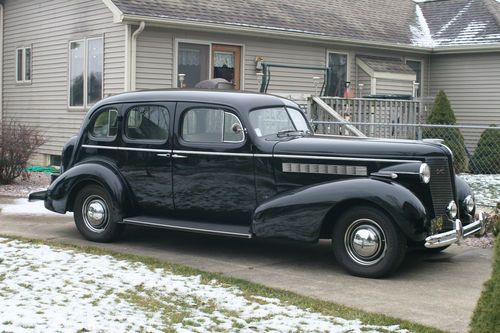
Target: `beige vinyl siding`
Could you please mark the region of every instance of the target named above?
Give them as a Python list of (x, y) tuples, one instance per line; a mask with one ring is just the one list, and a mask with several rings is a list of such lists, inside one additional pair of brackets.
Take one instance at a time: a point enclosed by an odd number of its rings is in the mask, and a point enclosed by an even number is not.
[[(483, 54), (445, 55), (436, 55), (431, 57), (431, 95), (435, 96), (439, 90), (444, 90), (450, 100), (458, 124), (500, 124), (500, 53), (495, 53)], [(480, 130), (464, 130), (463, 133), (469, 148), (474, 150), (481, 132)]]
[[(163, 89), (172, 88), (173, 80), (174, 60), (173, 55), (173, 39), (171, 35), (166, 35), (160, 30), (156, 30), (146, 28), (137, 40), (136, 75), (136, 89), (140, 90), (147, 89)], [(137, 27), (132, 27), (133, 32)]]
[[(77, 134), (86, 110), (68, 110), (68, 55), (69, 41), (89, 37), (104, 36), (104, 97), (124, 91), (125, 52), (125, 25), (113, 24), (113, 16), (101, 0), (80, 1), (76, 0), (53, 0), (49, 1), (25, 0), (6, 0), (4, 4), (5, 8), (4, 31), (4, 71), (3, 82), (4, 90), (3, 109), (5, 120), (12, 119), (39, 127), (48, 140), (39, 152), (47, 154), (60, 154), (61, 149), (67, 139)], [(25, 85), (15, 84), (15, 48), (32, 45), (32, 83)]]
[(376, 85), (376, 91), (377, 95), (383, 94), (387, 94), (412, 95), (413, 91), (413, 82), (405, 80), (399, 80), (385, 79), (377, 78)]
[(368, 73), (367, 73), (362, 69), (358, 66), (357, 71), (357, 76), (356, 87), (359, 91), (359, 85), (361, 82), (364, 86), (360, 96), (360, 91), (356, 96), (358, 97), (366, 96), (371, 94), (371, 89), (372, 87), (371, 82), (371, 78)]

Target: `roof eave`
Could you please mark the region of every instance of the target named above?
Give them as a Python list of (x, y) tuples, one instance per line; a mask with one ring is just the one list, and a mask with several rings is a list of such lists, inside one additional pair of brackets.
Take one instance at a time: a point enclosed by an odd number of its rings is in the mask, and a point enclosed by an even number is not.
[(103, 2), (113, 14), (113, 19), (114, 23), (119, 23), (123, 21), (123, 12), (114, 4), (112, 0), (102, 0)]
[(168, 18), (159, 18), (155, 17), (138, 15), (122, 14), (120, 18), (120, 22), (131, 24), (138, 24), (143, 21), (149, 24), (147, 25), (168, 28), (179, 28), (191, 30), (198, 30), (201, 28), (209, 29), (214, 32), (221, 32), (257, 36), (262, 36), (275, 37), (284, 39), (297, 40), (297, 38), (301, 38), (313, 41), (334, 43), (338, 45), (349, 46), (357, 46), (369, 48), (413, 52), (411, 53), (431, 54), (432, 48), (381, 42), (362, 41), (349, 39), (336, 38), (331, 36), (297, 31), (282, 30), (269, 28), (246, 26), (187, 20), (183, 20)]

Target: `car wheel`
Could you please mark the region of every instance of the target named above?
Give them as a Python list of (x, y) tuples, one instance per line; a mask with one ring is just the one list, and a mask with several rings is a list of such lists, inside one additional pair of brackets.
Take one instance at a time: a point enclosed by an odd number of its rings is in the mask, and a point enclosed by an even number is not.
[(352, 274), (357, 276), (373, 278), (380, 278), (388, 275), (397, 269), (404, 258), (407, 248), (406, 239), (392, 220), (383, 212), (370, 206), (355, 207), (342, 215), (334, 224), (332, 239), (334, 253), (337, 260), (342, 267)]
[(76, 226), (80, 233), (87, 239), (96, 242), (109, 242), (117, 238), (124, 229), (124, 225), (119, 223), (122, 219), (122, 215), (119, 209), (114, 206), (109, 195), (102, 187), (95, 185), (89, 185), (80, 190), (76, 196), (74, 206), (74, 218)]

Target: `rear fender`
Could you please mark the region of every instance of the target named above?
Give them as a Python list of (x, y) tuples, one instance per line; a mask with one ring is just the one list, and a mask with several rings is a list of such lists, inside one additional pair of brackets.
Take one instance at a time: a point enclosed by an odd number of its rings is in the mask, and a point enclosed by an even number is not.
[[(45, 205), (47, 209), (63, 214), (72, 209), (73, 201), (78, 191), (84, 186), (92, 184), (97, 184), (103, 187), (109, 194), (116, 210), (125, 209), (124, 213), (133, 209), (132, 202), (129, 197), (126, 182), (122, 179), (117, 170), (110, 165), (103, 163), (85, 163), (73, 167), (62, 174), (50, 185), (47, 191), (47, 197), (45, 201)], [(118, 211), (113, 213), (119, 213)]]
[(426, 210), (422, 203), (411, 191), (397, 183), (389, 181), (367, 178), (361, 179), (351, 179), (319, 184), (283, 193), (263, 203), (255, 209), (252, 225), (253, 232), (259, 237), (280, 237), (304, 241), (314, 241), (318, 240), (323, 223), (328, 213), (348, 201), (352, 203), (369, 203), (384, 210), (400, 228), (405, 235), (411, 239), (417, 241), (425, 238)]

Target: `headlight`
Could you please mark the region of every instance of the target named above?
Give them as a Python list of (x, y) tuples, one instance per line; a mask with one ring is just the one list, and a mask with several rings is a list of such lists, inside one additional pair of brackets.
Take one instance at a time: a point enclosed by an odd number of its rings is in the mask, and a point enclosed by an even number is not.
[(463, 204), (464, 208), (466, 209), (468, 213), (471, 213), (475, 208), (475, 203), (474, 199), (472, 195), (469, 195), (464, 199)]
[(452, 200), (448, 205), (447, 208), (447, 213), (449, 217), (450, 218), (452, 219), (457, 217), (458, 211), (457, 205), (456, 205), (455, 201)]
[(427, 163), (422, 163), (419, 170), (419, 175), (422, 182), (426, 184), (429, 183), (431, 177), (431, 173), (430, 168)]

